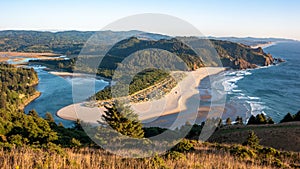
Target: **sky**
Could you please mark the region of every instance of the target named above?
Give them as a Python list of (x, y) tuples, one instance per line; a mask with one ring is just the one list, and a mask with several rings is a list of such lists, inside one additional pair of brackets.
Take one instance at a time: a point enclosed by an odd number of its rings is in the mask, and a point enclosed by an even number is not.
[(288, 38), (300, 40), (300, 1), (296, 0), (194, 0), (151, 0), (147, 1), (137, 0), (77, 0), (8, 0), (10, 1), (1, 0), (0, 3), (0, 30), (86, 30), (100, 30), (107, 25), (119, 19), (133, 15), (147, 13), (157, 13), (170, 15), (181, 19), (193, 25), (205, 36), (220, 36), (251, 37), (273, 37)]

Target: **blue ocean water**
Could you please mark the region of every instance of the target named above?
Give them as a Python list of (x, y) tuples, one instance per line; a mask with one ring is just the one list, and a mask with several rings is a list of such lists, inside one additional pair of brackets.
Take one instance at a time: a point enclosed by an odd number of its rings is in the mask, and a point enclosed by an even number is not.
[[(251, 70), (230, 72), (225, 72), (225, 79), (223, 79), (223, 85), (228, 94), (227, 97), (227, 103), (233, 104), (235, 106), (239, 106), (237, 109), (239, 114), (244, 114), (244, 117), (248, 117), (252, 114), (264, 113), (268, 116), (272, 117), (275, 122), (279, 122), (287, 112), (294, 114), (300, 110), (300, 42), (283, 42), (264, 49), (265, 52), (270, 53), (275, 57), (283, 58), (286, 62), (273, 66), (265, 67)], [(244, 109), (240, 109), (240, 107), (244, 107)]]

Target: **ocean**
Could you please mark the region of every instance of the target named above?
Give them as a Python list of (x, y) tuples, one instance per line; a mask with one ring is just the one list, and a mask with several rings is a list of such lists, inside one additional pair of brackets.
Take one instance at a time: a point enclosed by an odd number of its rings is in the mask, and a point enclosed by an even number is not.
[[(250, 116), (262, 113), (271, 118), (277, 123), (289, 112), (294, 114), (300, 110), (300, 42), (282, 42), (265, 48), (264, 51), (271, 54), (276, 58), (283, 58), (286, 62), (275, 65), (263, 67), (255, 69), (241, 70), (240, 71), (232, 70), (225, 71), (205, 78), (200, 82), (199, 87), (200, 94), (205, 93), (213, 94), (212, 97), (217, 101), (205, 100), (200, 101), (200, 107), (212, 107), (222, 105), (225, 111), (215, 113), (212, 110), (210, 113), (200, 112), (200, 114), (195, 121), (195, 123), (199, 124), (204, 121), (210, 116), (213, 117), (222, 117), (224, 123), (226, 118), (230, 117), (234, 121), (238, 115), (243, 118), (244, 123), (246, 123)], [(154, 119), (152, 122), (143, 125), (148, 126), (158, 126), (168, 128), (171, 126), (174, 121), (179, 120), (183, 124), (187, 121), (194, 121), (187, 117), (183, 119), (177, 119), (181, 117), (177, 114), (171, 114)], [(225, 98), (225, 104), (221, 105), (223, 100), (217, 98)]]
[(239, 114), (243, 117), (247, 118), (251, 115), (262, 113), (272, 118), (277, 123), (289, 112), (294, 114), (300, 110), (300, 42), (282, 42), (266, 48), (265, 47), (264, 51), (271, 54), (276, 58), (283, 58), (286, 62), (271, 66), (251, 70), (239, 71), (232, 71), (224, 72), (224, 78), (220, 79), (224, 88), (227, 93), (227, 103), (233, 105)]

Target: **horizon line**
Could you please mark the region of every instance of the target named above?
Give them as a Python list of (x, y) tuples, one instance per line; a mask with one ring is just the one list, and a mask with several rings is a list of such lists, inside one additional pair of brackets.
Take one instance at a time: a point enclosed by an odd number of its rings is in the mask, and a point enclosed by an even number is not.
[[(123, 32), (138, 31), (146, 33), (151, 33), (156, 34), (165, 35), (165, 34), (153, 32), (148, 32), (140, 30), (100, 30), (88, 30), (70, 29), (0, 29), (0, 32), (9, 31), (26, 31), (47, 32), (53, 33), (68, 32), (72, 31), (81, 32), (103, 32), (107, 31), (116, 32)], [(248, 35), (247, 36), (231, 35), (220, 35), (222, 36), (215, 35), (209, 34), (211, 35), (204, 36), (190, 35), (186, 37), (193, 37), (217, 38), (241, 38), (239, 39), (245, 38), (264, 39), (280, 39), (285, 40), (300, 41), (300, 39), (291, 38), (281, 37), (270, 36), (266, 37), (260, 37)], [(175, 35), (178, 36), (187, 36), (185, 35)], [(171, 35), (166, 35), (169, 36)]]

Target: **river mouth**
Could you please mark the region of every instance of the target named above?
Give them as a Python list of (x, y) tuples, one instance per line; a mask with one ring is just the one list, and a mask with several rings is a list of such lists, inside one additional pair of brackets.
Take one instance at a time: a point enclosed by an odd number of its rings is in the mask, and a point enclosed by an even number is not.
[[(7, 64), (12, 64), (26, 67), (33, 68), (37, 73), (39, 79), (39, 83), (36, 87), (37, 91), (41, 92), (41, 96), (31, 102), (23, 109), (26, 114), (31, 110), (36, 110), (40, 116), (44, 118), (47, 112), (51, 113), (56, 123), (62, 123), (66, 127), (72, 127), (74, 123), (73, 121), (65, 120), (60, 118), (56, 116), (56, 112), (60, 109), (64, 107), (74, 103), (74, 99), (72, 90), (72, 86), (81, 83), (89, 83), (93, 80), (95, 85), (94, 88), (95, 93), (105, 88), (108, 84), (110, 83), (102, 79), (96, 79), (90, 76), (74, 76), (74, 77), (70, 75), (66, 76), (62, 76), (51, 74), (48, 70), (47, 72), (47, 67), (39, 65), (32, 64), (28, 64), (29, 60), (40, 60), (37, 58), (31, 58), (19, 56), (14, 57), (7, 60)], [(76, 96), (76, 101), (84, 101), (84, 100), (88, 98), (80, 98), (80, 100)], [(58, 56), (56, 58), (69, 59), (64, 56)]]
[[(52, 114), (54, 118), (56, 123), (62, 123), (66, 127), (72, 127), (74, 123), (71, 121), (62, 119), (56, 116), (56, 112), (60, 109), (64, 107), (74, 103), (73, 95), (72, 90), (72, 85), (76, 85), (78, 83), (84, 83), (93, 80), (95, 81), (95, 92), (99, 91), (106, 87), (110, 83), (103, 80), (98, 79), (94, 79), (90, 77), (76, 77), (66, 76), (62, 77), (60, 76), (54, 75), (43, 69), (46, 67), (35, 66), (37, 65), (32, 65), (29, 67), (33, 67), (37, 73), (39, 78), (39, 83), (36, 87), (37, 90), (41, 92), (41, 96), (26, 106), (24, 110), (26, 114), (33, 109), (37, 111), (41, 117), (45, 117), (45, 114), (48, 112)], [(81, 98), (82, 101), (88, 98)]]

